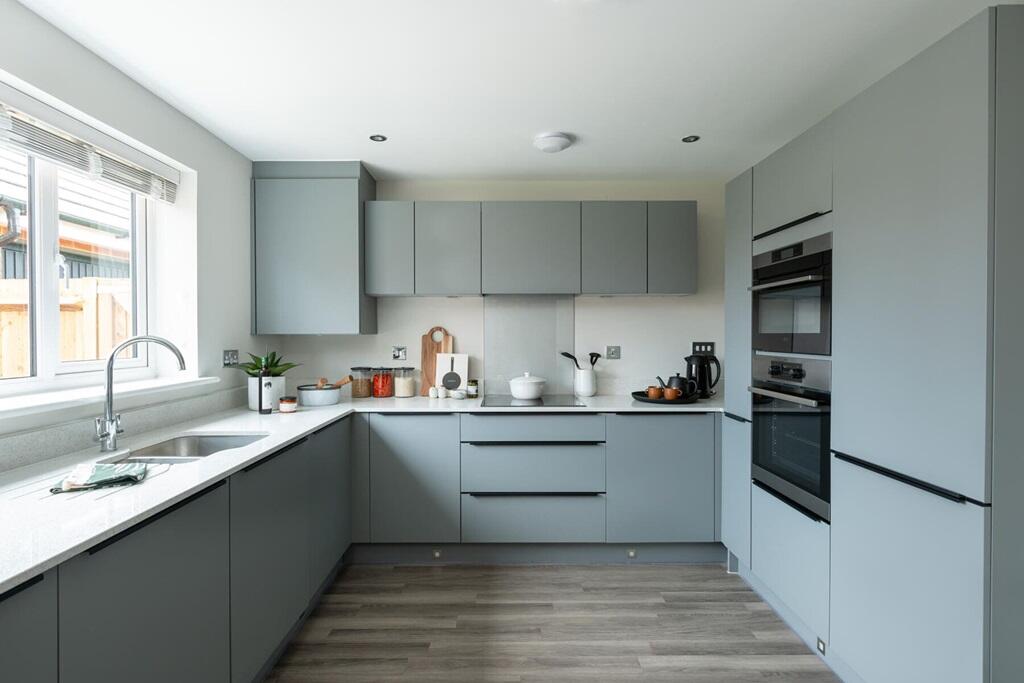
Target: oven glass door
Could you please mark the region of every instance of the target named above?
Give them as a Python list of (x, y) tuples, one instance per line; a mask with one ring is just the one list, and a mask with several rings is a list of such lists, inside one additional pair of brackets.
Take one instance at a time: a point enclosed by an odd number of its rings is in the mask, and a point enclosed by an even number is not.
[(831, 287), (828, 279), (781, 286), (772, 286), (753, 291), (753, 345), (756, 351), (831, 355)]
[(762, 396), (755, 393), (753, 397), (753, 444), (752, 461), (754, 478), (803, 508), (828, 521), (829, 517), (830, 483), (829, 470), (830, 464), (829, 457), (830, 411), (827, 401), (815, 407), (780, 398)]

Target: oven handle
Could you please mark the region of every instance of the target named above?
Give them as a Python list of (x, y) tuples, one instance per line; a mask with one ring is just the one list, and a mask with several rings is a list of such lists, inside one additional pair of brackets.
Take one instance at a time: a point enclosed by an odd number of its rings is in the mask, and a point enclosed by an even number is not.
[(822, 281), (824, 278), (820, 275), (807, 275), (749, 287), (748, 290), (752, 292), (781, 287), (801, 283)]
[(752, 386), (748, 386), (748, 392), (767, 397), (789, 401), (803, 406), (815, 408), (820, 407), (820, 402), (816, 400), (803, 397), (796, 396), (782, 392), (775, 391)]

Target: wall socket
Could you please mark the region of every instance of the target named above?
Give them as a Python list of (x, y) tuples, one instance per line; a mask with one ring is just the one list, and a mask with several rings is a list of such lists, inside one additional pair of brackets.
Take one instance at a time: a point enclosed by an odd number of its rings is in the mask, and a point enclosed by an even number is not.
[(606, 350), (605, 357), (606, 360), (616, 360), (621, 359), (621, 346), (606, 346)]
[(692, 355), (715, 355), (715, 342), (692, 342)]
[(223, 367), (232, 367), (239, 364), (239, 350), (223, 350)]
[(407, 346), (392, 346), (392, 360), (399, 360), (403, 361), (407, 360)]

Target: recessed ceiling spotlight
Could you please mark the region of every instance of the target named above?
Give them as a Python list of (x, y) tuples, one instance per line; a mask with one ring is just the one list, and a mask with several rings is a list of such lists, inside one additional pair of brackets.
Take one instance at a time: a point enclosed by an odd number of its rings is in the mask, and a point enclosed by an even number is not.
[(692, 143), (696, 142), (700, 140), (700, 135), (688, 135), (680, 140), (685, 143)]
[(369, 140), (376, 142), (383, 142), (389, 139), (385, 136), (380, 134), (374, 134), (369, 136)]
[(554, 153), (562, 151), (569, 147), (573, 142), (571, 137), (567, 134), (558, 132), (539, 133), (534, 139), (533, 143), (534, 147), (543, 152), (548, 153)]

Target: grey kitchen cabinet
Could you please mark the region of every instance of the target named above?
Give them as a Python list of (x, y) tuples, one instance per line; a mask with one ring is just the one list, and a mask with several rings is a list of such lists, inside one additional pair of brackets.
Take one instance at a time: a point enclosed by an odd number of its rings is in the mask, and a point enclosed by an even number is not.
[(351, 446), (350, 490), (351, 500), (350, 510), (351, 518), (351, 543), (368, 543), (370, 539), (370, 460), (369, 452), (370, 443), (369, 420), (371, 416), (367, 413), (355, 413), (350, 416)]
[(255, 162), (253, 166), (253, 334), (372, 334), (376, 332), (376, 301), (365, 294), (365, 250), (364, 202), (374, 197), (376, 183), (359, 162)]
[(505, 494), (497, 495), (463, 494), (462, 499), (462, 541), (468, 543), (604, 543), (606, 539), (605, 526), (605, 496), (601, 494), (573, 495), (549, 495)]
[(441, 201), (416, 202), (415, 203), (415, 291), (417, 295), (481, 295), (481, 206), (479, 202)]
[(460, 463), (459, 416), (454, 414), (420, 415), (375, 413), (370, 416), (370, 463), (371, 543), (456, 542), (460, 541)]
[(475, 444), (463, 443), (461, 449), (461, 491), (467, 493), (604, 493), (606, 486), (606, 468), (605, 443), (541, 443), (485, 443)]
[(647, 203), (639, 201), (583, 201), (581, 207), (582, 245), (582, 294), (643, 294), (647, 292)]
[(231, 680), (238, 683), (256, 678), (296, 623), (303, 617), (309, 601), (309, 540), (308, 535), (310, 441), (302, 439), (230, 476), (231, 582)]
[(832, 118), (827, 118), (754, 166), (753, 171), (753, 233), (755, 237), (790, 224), (833, 210), (833, 155)]
[(579, 414), (571, 415), (552, 413), (529, 413), (516, 415), (500, 414), (465, 414), (460, 415), (461, 421), (461, 441), (469, 443), (507, 442), (604, 442), (606, 438), (606, 420), (604, 414)]
[(309, 550), (309, 586), (308, 593), (311, 597), (318, 591), (338, 563), (351, 542), (350, 457), (351, 419), (347, 417), (322, 429), (310, 436), (307, 448), (309, 481), (308, 486), (309, 512), (308, 522)]
[(522, 202), (483, 202), (482, 207), (482, 293), (487, 294), (578, 294), (581, 287), (581, 244), (580, 203), (566, 201)]
[(647, 253), (647, 293), (652, 294), (695, 294), (698, 290), (698, 218), (696, 201), (652, 201), (647, 203)]
[[(866, 681), (936, 681), (979, 682), (986, 679), (986, 533), (991, 510), (976, 504), (955, 502), (833, 457), (832, 461), (831, 594), (831, 651)], [(1012, 676), (992, 676), (991, 681), (1018, 680), (1020, 668)]]
[(721, 471), (721, 538), (723, 545), (745, 565), (750, 566), (751, 526), (751, 482), (752, 424), (727, 414), (722, 418)]
[(716, 477), (715, 470), (715, 422), (712, 414), (618, 414), (607, 416), (607, 542), (671, 542), (715, 540)]
[[(985, 13), (968, 22), (844, 105), (833, 115), (835, 126), (836, 200), (833, 281), (833, 363), (832, 448), (981, 501), (989, 501), (988, 456), (990, 387), (986, 351), (990, 347), (989, 264), (992, 255), (989, 177), (991, 173), (991, 13)], [(956, 389), (951, 391), (949, 365), (956, 362)]]
[(829, 603), (830, 529), (827, 523), (811, 517), (755, 484), (751, 489), (751, 531), (750, 570), (824, 643), (829, 643)]
[(221, 682), (230, 678), (229, 527), (229, 488), (221, 482), (118, 534), (62, 564), (59, 569), (60, 679), (64, 683), (107, 681), (198, 681)]
[(368, 201), (365, 206), (365, 237), (366, 293), (375, 296), (410, 296), (414, 294), (415, 286), (414, 271), (415, 267), (414, 206), (412, 201)]
[(21, 683), (57, 683), (59, 678), (58, 635), (58, 569), (51, 569), (0, 594), (0, 678)]
[(749, 288), (752, 282), (752, 170), (748, 169), (727, 184), (725, 191), (725, 291), (724, 295), (725, 321), (724, 355), (725, 361), (724, 390), (726, 411), (747, 420), (752, 418), (751, 396), (747, 390), (751, 377), (752, 331), (752, 300)]

